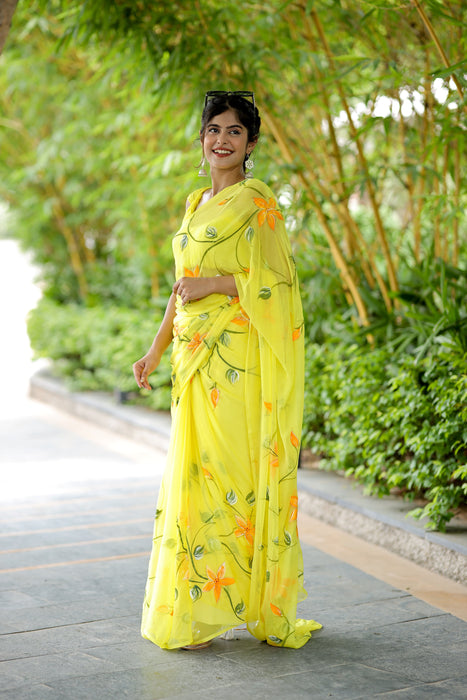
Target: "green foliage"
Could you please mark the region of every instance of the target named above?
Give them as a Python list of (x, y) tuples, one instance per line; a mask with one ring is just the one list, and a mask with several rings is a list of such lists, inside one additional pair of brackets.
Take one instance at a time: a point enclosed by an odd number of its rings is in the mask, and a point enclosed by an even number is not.
[(427, 506), (412, 512), (419, 517), (428, 516), (430, 527), (443, 529), (459, 505), (467, 501), (467, 354), (450, 360), (442, 353), (433, 353), (419, 361), (407, 354), (396, 358), (387, 346), (371, 350), (339, 343), (323, 345), (307, 343), (304, 444), (325, 457), (323, 464), (327, 469), (342, 470), (364, 484), (368, 493), (383, 495), (396, 487), (409, 497), (422, 496), (428, 500)]
[[(51, 358), (56, 373), (65, 378), (69, 387), (75, 390), (132, 391), (137, 389), (131, 365), (146, 352), (151, 343), (162, 317), (162, 311), (140, 311), (119, 307), (102, 307), (87, 308), (77, 305), (61, 306), (48, 299), (42, 299), (37, 308), (31, 312), (28, 323), (28, 331), (36, 357)], [(159, 409), (170, 409), (171, 371), (169, 357), (166, 352), (157, 371), (151, 377), (152, 393), (142, 389), (139, 395), (144, 397), (144, 405)]]

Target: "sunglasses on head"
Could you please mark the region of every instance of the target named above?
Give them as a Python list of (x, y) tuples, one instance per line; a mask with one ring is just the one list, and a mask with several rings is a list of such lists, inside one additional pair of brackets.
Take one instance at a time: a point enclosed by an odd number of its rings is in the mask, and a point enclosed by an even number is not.
[(208, 101), (213, 99), (217, 97), (228, 96), (238, 96), (247, 99), (251, 100), (253, 105), (253, 109), (255, 109), (255, 102), (254, 93), (250, 91), (208, 91), (205, 95), (205, 102), (204, 107), (206, 107)]

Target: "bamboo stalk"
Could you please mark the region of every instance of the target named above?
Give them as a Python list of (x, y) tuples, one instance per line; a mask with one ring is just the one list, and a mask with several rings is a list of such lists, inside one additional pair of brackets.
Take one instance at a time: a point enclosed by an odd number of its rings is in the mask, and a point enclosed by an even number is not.
[[(345, 286), (348, 290), (357, 309), (361, 323), (365, 326), (369, 325), (368, 315), (365, 304), (351, 275), (348, 266), (320, 205), (317, 199), (313, 189), (306, 176), (303, 172), (299, 172), (298, 176), (301, 180), (313, 205), (328, 242), (333, 258), (344, 282)], [(291, 164), (294, 159), (289, 147), (289, 142), (283, 131), (282, 127), (269, 111), (263, 105), (262, 112), (264, 120), (267, 124), (277, 143), (285, 160)]]
[[(353, 247), (357, 255), (363, 271), (370, 287), (373, 288), (377, 283), (387, 310), (391, 311), (393, 306), (387, 286), (377, 267), (374, 256), (362, 234), (357, 222), (352, 217), (348, 208), (348, 198), (336, 202), (329, 191), (324, 186), (321, 180), (314, 175), (315, 170), (322, 171), (322, 165), (317, 158), (315, 160), (307, 165), (307, 172), (310, 174), (326, 200), (328, 201), (335, 211), (344, 229), (350, 232), (353, 243)], [(302, 142), (303, 149), (299, 149), (300, 153), (310, 153), (306, 148), (306, 144)], [(322, 154), (324, 162), (330, 158), (324, 148)], [(366, 258), (362, 253), (362, 249), (366, 253)], [(300, 140), (300, 134), (297, 135)]]
[(460, 162), (461, 164), (460, 151), (462, 146), (460, 141), (460, 137), (458, 136), (455, 141), (454, 156), (454, 183), (455, 187), (454, 194), (454, 204), (457, 211), (453, 223), (452, 257), (452, 263), (456, 268), (459, 263), (459, 222), (458, 215), (460, 208), (461, 175), (461, 169)]
[[(443, 63), (446, 68), (450, 68), (450, 63), (432, 24), (418, 0), (412, 0), (425, 26), (435, 45)], [(464, 97), (462, 88), (457, 76), (452, 72), (450, 76), (454, 83), (461, 99), (463, 102)], [(467, 105), (464, 105), (464, 110), (467, 110)]]
[[(357, 132), (347, 100), (339, 80), (334, 81), (348, 119), (350, 133), (355, 144), (356, 144), (359, 161), (365, 176), (367, 189), (375, 220), (375, 225), (378, 237), (386, 263), (387, 270), (390, 289), (394, 292), (398, 292), (398, 283), (396, 274), (384, 227), (382, 221), (377, 201), (374, 187), (370, 176), (367, 162), (360, 139)], [(319, 18), (316, 10), (312, 7), (311, 15), (330, 65), (333, 71), (335, 70), (333, 58)], [(398, 303), (396, 298), (394, 304), (397, 308)]]
[[(446, 143), (444, 148), (443, 167), (443, 171), (442, 182), (443, 188), (444, 202), (447, 202), (448, 188), (449, 158), (449, 154), (451, 143)], [(442, 243), (442, 249), (441, 253), (443, 260), (447, 262), (449, 255), (449, 227), (445, 225), (444, 230), (444, 235)]]
[(55, 188), (51, 185), (46, 185), (46, 189), (50, 197), (54, 199), (52, 208), (58, 229), (65, 239), (69, 255), (71, 266), (77, 279), (81, 298), (85, 301), (88, 295), (88, 286), (86, 277), (78, 246), (71, 228), (67, 223), (61, 201)]

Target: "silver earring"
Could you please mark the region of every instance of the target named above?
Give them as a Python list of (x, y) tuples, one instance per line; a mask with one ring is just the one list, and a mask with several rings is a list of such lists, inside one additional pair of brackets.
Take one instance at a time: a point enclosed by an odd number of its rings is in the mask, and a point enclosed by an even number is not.
[[(248, 157), (244, 164), (245, 170), (251, 171), (254, 167), (255, 164), (253, 160), (251, 158), (249, 153), (248, 156)], [(252, 177), (251, 173), (249, 171), (246, 176), (248, 177)]]
[(199, 171), (198, 174), (199, 177), (207, 177), (208, 174), (204, 166), (205, 164), (205, 157), (204, 154), (201, 162), (201, 166)]

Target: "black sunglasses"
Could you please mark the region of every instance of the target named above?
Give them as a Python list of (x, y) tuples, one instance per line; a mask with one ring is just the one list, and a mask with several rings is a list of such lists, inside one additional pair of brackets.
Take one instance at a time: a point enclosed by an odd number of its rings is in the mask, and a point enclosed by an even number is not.
[(208, 101), (217, 97), (226, 96), (237, 96), (245, 98), (251, 100), (253, 105), (253, 109), (255, 109), (255, 102), (254, 93), (250, 91), (208, 91), (205, 95), (205, 100), (204, 107), (206, 107)]

